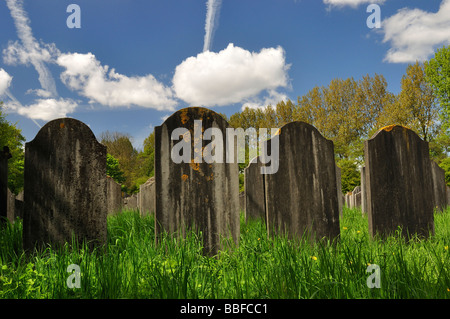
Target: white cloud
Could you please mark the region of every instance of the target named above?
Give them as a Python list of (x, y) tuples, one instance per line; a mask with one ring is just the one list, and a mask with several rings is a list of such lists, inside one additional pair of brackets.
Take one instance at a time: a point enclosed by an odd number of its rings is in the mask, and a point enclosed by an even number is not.
[(19, 0), (7, 0), (7, 5), (10, 11), (16, 27), (18, 36), (21, 42), (10, 42), (7, 48), (3, 50), (4, 62), (8, 64), (32, 64), (38, 73), (40, 83), (43, 89), (49, 92), (54, 96), (57, 96), (56, 86), (53, 78), (45, 63), (52, 62), (59, 52), (54, 44), (49, 44), (39, 43), (34, 37), (30, 25), (30, 21), (23, 7), (23, 1)]
[(128, 77), (118, 73), (113, 69), (109, 70), (108, 66), (102, 66), (92, 53), (83, 54), (79, 53), (60, 54), (57, 60), (57, 64), (66, 69), (60, 76), (63, 83), (70, 89), (77, 92), (81, 95), (89, 98), (91, 103), (96, 102), (110, 107), (129, 106), (133, 105), (157, 109), (158, 110), (173, 110), (176, 102), (173, 98), (173, 94), (172, 90), (156, 80), (151, 74), (144, 76)]
[(12, 79), (12, 75), (11, 77), (4, 69), (0, 68), (0, 95), (1, 95), (5, 94), (9, 87), (10, 87)]
[(324, 4), (329, 5), (329, 7), (343, 7), (348, 6), (353, 8), (357, 8), (359, 5), (366, 4), (382, 4), (387, 0), (323, 0)]
[(28, 106), (23, 106), (19, 104), (15, 103), (10, 103), (8, 106), (15, 110), (19, 114), (35, 120), (40, 120), (49, 121), (57, 118), (66, 117), (68, 113), (74, 112), (77, 106), (77, 103), (70, 99), (64, 99), (62, 98), (56, 99), (50, 98), (52, 99), (38, 99), (32, 104)]
[(36, 94), (38, 97), (49, 98), (52, 96), (52, 93), (42, 89), (28, 89), (26, 92), (26, 94)]
[(384, 34), (383, 42), (390, 42), (391, 46), (385, 58), (385, 61), (396, 63), (412, 63), (417, 60), (422, 61), (427, 60), (434, 52), (436, 47), (446, 44), (450, 44), (450, 0), (443, 0), (440, 7), (439, 11), (435, 13), (425, 11), (418, 9), (411, 9), (405, 8), (400, 10), (394, 15), (384, 20), (382, 24), (382, 31)]
[(258, 53), (247, 51), (230, 43), (227, 48), (217, 53), (208, 51), (200, 53), (195, 57), (190, 57), (177, 66), (173, 79), (173, 87), (177, 97), (192, 105), (201, 106), (227, 105), (240, 102), (255, 96), (265, 90), (272, 90), (278, 87), (288, 87), (288, 76), (287, 72), (289, 68), (285, 61), (285, 53), (282, 47), (272, 48), (264, 48)]
[(265, 108), (270, 105), (274, 108), (278, 102), (285, 101), (285, 102), (289, 99), (287, 95), (283, 93), (278, 92), (275, 90), (269, 90), (268, 95), (262, 99), (260, 98), (254, 98), (249, 100), (243, 104), (241, 110), (243, 110), (247, 107), (255, 109), (260, 108)]

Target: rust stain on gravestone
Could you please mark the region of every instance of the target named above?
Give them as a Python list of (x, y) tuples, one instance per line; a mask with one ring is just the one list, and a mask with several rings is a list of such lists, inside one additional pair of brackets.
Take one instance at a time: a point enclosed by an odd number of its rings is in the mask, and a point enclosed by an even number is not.
[[(218, 128), (222, 131), (223, 145), (226, 145), (226, 128), (231, 126), (218, 114), (205, 108), (192, 107), (179, 110), (164, 121), (162, 125), (155, 128), (155, 176), (156, 192), (155, 239), (157, 243), (163, 229), (171, 234), (185, 235), (192, 225), (196, 230), (201, 230), (204, 247), (203, 252), (208, 255), (215, 255), (223, 247), (220, 240), (223, 237), (231, 237), (236, 245), (239, 240), (240, 221), (239, 216), (239, 190), (238, 163), (226, 163), (225, 151), (221, 163), (207, 163), (203, 160), (199, 163), (194, 163), (194, 142), (198, 143), (197, 155), (211, 142), (202, 139), (194, 141), (194, 125), (196, 132), (203, 132), (210, 127)], [(171, 139), (172, 132), (178, 128), (183, 128), (187, 129), (185, 140), (191, 142), (191, 158), (189, 162), (175, 163), (171, 158), (171, 151), (175, 144), (181, 141)], [(202, 126), (196, 127), (195, 120), (202, 120)]]
[(402, 235), (406, 237), (415, 233), (420, 236), (427, 237), (434, 232), (433, 199), (433, 189), (431, 165), (428, 142), (422, 140), (414, 131), (399, 125), (394, 125), (388, 130), (381, 129), (370, 139), (364, 142), (364, 153), (366, 166), (365, 175), (369, 230), (370, 236), (375, 236), (377, 233), (384, 237), (394, 233), (400, 226), (402, 229)]

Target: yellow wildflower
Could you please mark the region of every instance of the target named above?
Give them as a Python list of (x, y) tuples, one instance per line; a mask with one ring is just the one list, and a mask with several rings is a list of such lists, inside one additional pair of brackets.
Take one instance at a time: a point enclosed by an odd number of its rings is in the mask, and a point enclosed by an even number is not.
[(317, 260), (318, 258), (315, 256), (311, 256), (312, 261), (313, 260)]

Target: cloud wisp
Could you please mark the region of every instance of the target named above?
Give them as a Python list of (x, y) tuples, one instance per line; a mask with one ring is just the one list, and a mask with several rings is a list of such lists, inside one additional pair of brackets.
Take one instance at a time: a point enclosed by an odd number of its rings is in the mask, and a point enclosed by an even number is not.
[(222, 1), (220, 0), (207, 0), (207, 9), (205, 27), (205, 31), (204, 44), (203, 53), (210, 50), (214, 34), (217, 28), (220, 13), (220, 9)]
[(323, 0), (324, 4), (328, 5), (328, 8), (332, 8), (335, 7), (339, 8), (346, 7), (356, 8), (364, 4), (382, 4), (387, 0)]
[(30, 25), (30, 21), (26, 12), (23, 7), (23, 0), (7, 0), (6, 2), (9, 9), (17, 30), (17, 34), (20, 41), (10, 42), (7, 48), (3, 50), (4, 58), (4, 62), (7, 64), (32, 64), (39, 76), (39, 81), (43, 89), (50, 93), (53, 96), (58, 96), (57, 92), (55, 82), (51, 73), (45, 64), (51, 62), (59, 53), (59, 52), (54, 44), (49, 44), (39, 43), (34, 37)]

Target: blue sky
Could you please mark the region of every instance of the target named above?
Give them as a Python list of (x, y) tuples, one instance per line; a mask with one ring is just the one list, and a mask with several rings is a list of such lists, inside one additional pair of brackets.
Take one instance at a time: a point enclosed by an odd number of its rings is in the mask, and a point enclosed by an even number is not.
[[(5, 104), (9, 122), (17, 122), (27, 140), (32, 141), (41, 126), (52, 119), (66, 116), (78, 119), (89, 125), (97, 137), (105, 130), (124, 132), (132, 136), (135, 147), (140, 148), (145, 137), (168, 116), (177, 110), (189, 106), (204, 106), (229, 116), (245, 106), (263, 107), (283, 99), (295, 100), (315, 86), (327, 86), (332, 79), (353, 77), (357, 80), (368, 74), (372, 76), (376, 73), (384, 75), (392, 92), (399, 93), (401, 79), (408, 64), (429, 59), (436, 48), (450, 44), (450, 0), (170, 0), (2, 0), (0, 4), (0, 98)], [(381, 28), (370, 29), (365, 22), (372, 12), (366, 12), (368, 4), (379, 4), (381, 16)], [(80, 28), (68, 28), (66, 20), (73, 13), (65, 11), (71, 3), (80, 7)]]

